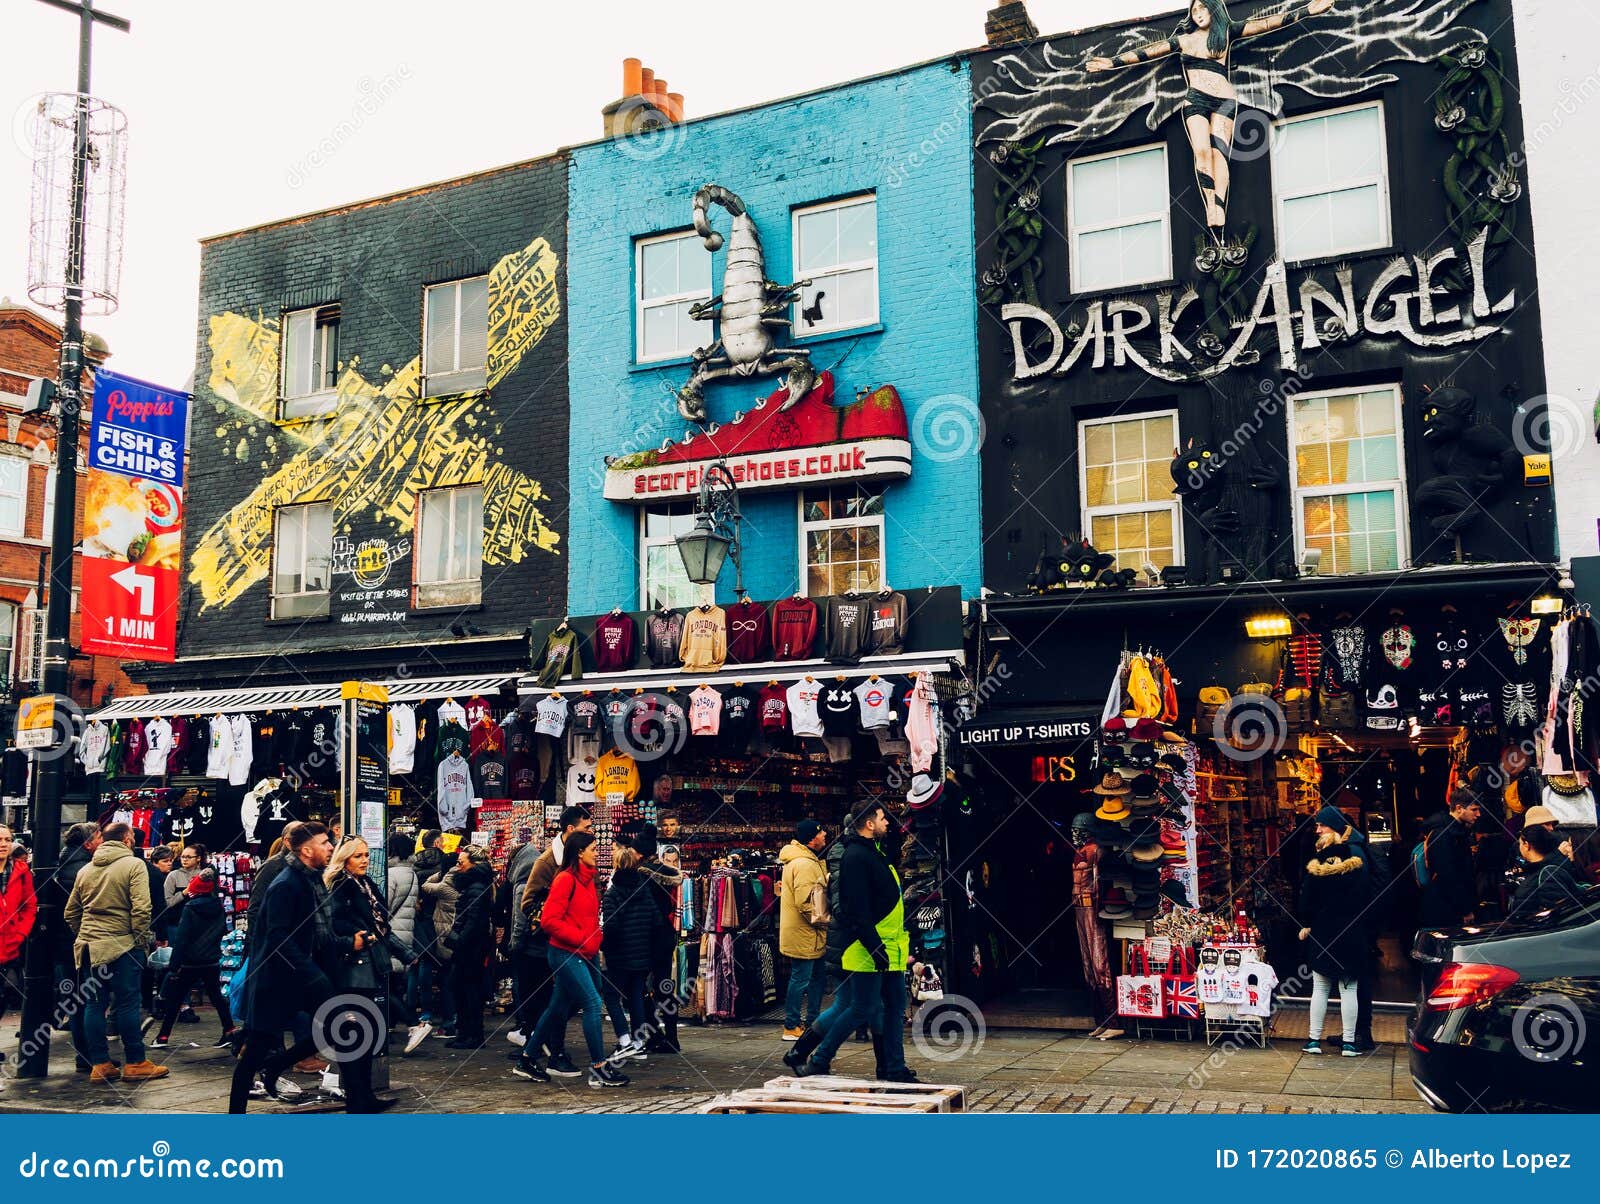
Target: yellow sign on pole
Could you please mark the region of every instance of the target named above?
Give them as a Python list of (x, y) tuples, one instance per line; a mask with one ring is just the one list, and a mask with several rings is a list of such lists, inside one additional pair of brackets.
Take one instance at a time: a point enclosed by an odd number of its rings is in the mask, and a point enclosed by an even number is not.
[(20, 702), (17, 714), (16, 744), (19, 749), (48, 749), (55, 744), (54, 722), (56, 697), (53, 693), (27, 697)]

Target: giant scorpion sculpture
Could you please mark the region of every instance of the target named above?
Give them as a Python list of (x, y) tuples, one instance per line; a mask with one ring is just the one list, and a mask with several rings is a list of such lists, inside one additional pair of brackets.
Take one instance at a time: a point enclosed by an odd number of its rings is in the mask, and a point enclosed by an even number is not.
[(733, 219), (722, 293), (691, 307), (688, 314), (696, 320), (720, 319), (720, 338), (692, 353), (693, 374), (677, 393), (678, 410), (685, 419), (703, 425), (707, 420), (703, 385), (715, 379), (769, 375), (787, 371), (787, 396), (780, 409), (789, 409), (817, 383), (808, 348), (776, 347), (774, 330), (792, 325), (786, 314), (809, 280), (783, 286), (767, 278), (759, 231), (740, 197), (722, 186), (707, 183), (693, 197), (693, 224), (708, 250), (714, 252), (725, 244), (722, 235), (712, 228), (706, 209), (713, 202), (722, 205)]

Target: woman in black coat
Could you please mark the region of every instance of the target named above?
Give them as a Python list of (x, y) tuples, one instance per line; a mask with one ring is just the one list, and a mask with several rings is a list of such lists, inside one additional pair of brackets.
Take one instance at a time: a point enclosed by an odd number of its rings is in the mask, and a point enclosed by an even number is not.
[(176, 928), (171, 933), (172, 958), (165, 984), (162, 1023), (153, 1044), (158, 1048), (167, 1047), (172, 1030), (191, 988), (200, 984), (217, 1011), (222, 1033), (216, 1044), (218, 1048), (233, 1046), (238, 1036), (221, 985), (219, 970), (220, 947), (226, 926), (222, 905), (215, 895), (216, 875), (214, 870), (206, 867), (188, 881)]
[(1300, 891), (1299, 909), (1302, 926), (1298, 939), (1306, 943), (1306, 963), (1314, 975), (1310, 1015), (1310, 1038), (1302, 1051), (1318, 1054), (1330, 995), (1336, 983), (1339, 990), (1344, 1056), (1358, 1056), (1354, 1039), (1358, 1017), (1357, 982), (1365, 971), (1369, 952), (1366, 914), (1372, 902), (1371, 878), (1364, 859), (1351, 849), (1348, 827), (1337, 833), (1320, 824), (1315, 854), (1308, 863)]
[(1519, 851), (1528, 868), (1509, 906), (1507, 916), (1509, 920), (1529, 920), (1546, 910), (1577, 899), (1588, 889), (1574, 871), (1572, 864), (1560, 851), (1561, 837), (1551, 830), (1533, 823), (1524, 827), (1519, 839)]
[(636, 849), (624, 847), (615, 851), (611, 883), (602, 900), (602, 946), (606, 975), (627, 1003), (633, 1039), (641, 1044), (653, 1027), (646, 1010), (646, 991), (653, 959), (665, 923), (651, 879), (639, 868), (643, 859)]
[(457, 1013), (457, 1036), (445, 1044), (448, 1048), (477, 1049), (484, 1044), (483, 1010), (485, 997), (486, 962), (492, 951), (492, 913), (494, 898), (494, 877), (486, 848), (464, 843), (459, 849), (457, 867), (451, 876), (458, 895), (452, 927), (439, 938), (448, 945), (450, 953), (448, 975)]
[[(409, 961), (412, 953), (394, 937), (382, 894), (368, 876), (370, 849), (359, 836), (343, 839), (324, 874), (327, 941), (318, 956), (335, 988), (349, 1006), (321, 1011), (312, 1020), (322, 1044), (336, 1055), (348, 1113), (384, 1112), (394, 1101), (377, 1099), (372, 1088), (372, 1059), (385, 1037), (389, 1021), (374, 1000), (386, 981), (391, 956)], [(363, 1007), (362, 999), (374, 1001)]]

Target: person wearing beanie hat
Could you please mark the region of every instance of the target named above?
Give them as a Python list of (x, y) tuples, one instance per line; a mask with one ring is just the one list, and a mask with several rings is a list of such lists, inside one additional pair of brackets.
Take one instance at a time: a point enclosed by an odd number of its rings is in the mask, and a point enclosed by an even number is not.
[(156, 1048), (167, 1047), (173, 1027), (193, 987), (200, 984), (217, 1012), (222, 1031), (215, 1047), (231, 1047), (239, 1034), (234, 1025), (227, 1000), (223, 994), (219, 970), (221, 943), (226, 925), (221, 901), (216, 897), (216, 872), (208, 866), (193, 873), (184, 889), (185, 899), (171, 940), (172, 958), (164, 989), (161, 1025), (153, 1043)]
[(808, 817), (797, 822), (794, 837), (780, 852), (781, 871), (779, 953), (791, 959), (791, 971), (785, 1001), (784, 1041), (797, 1041), (807, 1026), (819, 1016), (827, 977), (822, 971), (829, 919), (827, 899), (828, 873), (819, 856), (826, 843), (826, 834), (819, 823)]
[(1342, 811), (1330, 804), (1324, 804), (1314, 816), (1314, 822), (1320, 832), (1325, 830), (1329, 833), (1337, 835), (1344, 833), (1351, 826), (1349, 820)]

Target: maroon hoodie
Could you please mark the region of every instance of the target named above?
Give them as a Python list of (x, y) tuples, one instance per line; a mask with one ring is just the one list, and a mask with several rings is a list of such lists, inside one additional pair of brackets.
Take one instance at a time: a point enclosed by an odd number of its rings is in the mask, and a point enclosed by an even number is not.
[(767, 611), (763, 605), (747, 598), (726, 609), (728, 640), (727, 662), (732, 663), (751, 663), (766, 660), (769, 656), (769, 627)]
[(818, 629), (818, 610), (812, 599), (789, 597), (774, 603), (772, 610), (772, 624), (775, 660), (801, 660), (810, 658)]
[(635, 655), (636, 624), (627, 613), (619, 614), (607, 613), (596, 621), (591, 642), (598, 672), (621, 672), (632, 668)]

